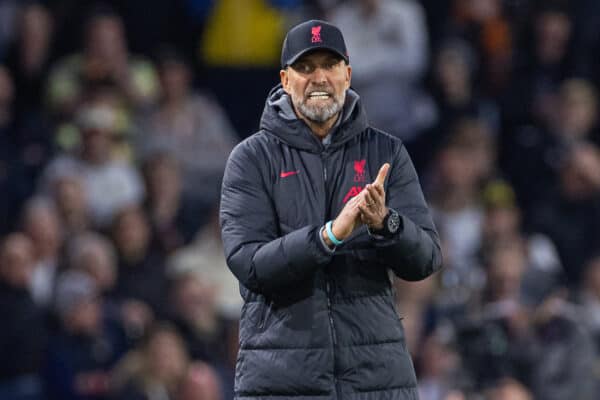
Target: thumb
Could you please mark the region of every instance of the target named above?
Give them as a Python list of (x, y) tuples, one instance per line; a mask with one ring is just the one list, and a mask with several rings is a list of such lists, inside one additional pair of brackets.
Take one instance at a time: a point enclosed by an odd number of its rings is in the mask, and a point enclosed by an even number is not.
[(374, 182), (375, 185), (380, 185), (383, 187), (384, 182), (390, 167), (390, 163), (384, 163), (381, 167)]

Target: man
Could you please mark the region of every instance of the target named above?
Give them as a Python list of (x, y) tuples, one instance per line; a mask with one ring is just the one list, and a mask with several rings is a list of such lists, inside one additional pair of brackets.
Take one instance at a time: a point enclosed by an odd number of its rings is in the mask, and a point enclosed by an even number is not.
[(350, 89), (351, 69), (342, 35), (338, 28), (323, 21), (311, 20), (289, 30), (283, 45), (281, 83), (271, 91), (262, 117), (260, 131), (238, 145), (230, 155), (224, 176), (221, 205), (222, 236), (228, 265), (239, 280), (244, 303), (240, 324), (240, 349), (237, 362), (235, 389), (237, 399), (417, 399), (415, 372), (404, 341), (404, 331), (395, 309), (389, 269), (405, 280), (419, 280), (428, 276), (441, 267), (440, 244), (411, 161), (400, 140), (369, 126), (357, 92)]

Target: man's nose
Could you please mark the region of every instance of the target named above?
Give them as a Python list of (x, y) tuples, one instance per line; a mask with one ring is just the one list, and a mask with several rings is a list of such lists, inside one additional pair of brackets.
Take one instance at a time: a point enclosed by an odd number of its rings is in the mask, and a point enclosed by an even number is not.
[(321, 67), (317, 67), (314, 71), (312, 77), (313, 81), (318, 83), (322, 83), (327, 81), (327, 78), (325, 69)]

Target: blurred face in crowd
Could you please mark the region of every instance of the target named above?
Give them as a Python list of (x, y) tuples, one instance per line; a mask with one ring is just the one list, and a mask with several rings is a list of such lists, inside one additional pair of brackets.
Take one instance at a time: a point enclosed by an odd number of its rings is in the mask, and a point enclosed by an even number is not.
[(148, 246), (150, 238), (150, 228), (146, 216), (140, 208), (136, 207), (131, 207), (123, 210), (118, 214), (113, 234), (116, 245), (122, 255), (126, 258), (137, 258), (144, 255)]
[(101, 237), (94, 235), (81, 237), (73, 243), (76, 247), (72, 255), (71, 264), (72, 268), (86, 271), (94, 279), (95, 283), (101, 292), (106, 292), (112, 288), (116, 281), (116, 269), (114, 253), (111, 243)]
[(587, 263), (585, 271), (585, 278), (583, 282), (583, 285), (588, 292), (600, 300), (600, 256), (594, 258)]
[(62, 226), (56, 210), (52, 204), (45, 201), (35, 201), (31, 204), (29, 204), (25, 211), (24, 220), (24, 231), (32, 240), (36, 249), (36, 256), (40, 258), (57, 257), (62, 243)]
[(92, 98), (77, 111), (76, 120), (80, 129), (82, 138), (82, 157), (88, 162), (94, 164), (102, 164), (110, 160), (113, 147), (113, 142), (117, 128), (118, 113), (115, 107), (111, 102), (110, 91), (100, 93)]
[(479, 179), (488, 177), (494, 168), (495, 158), (495, 147), (491, 132), (486, 124), (476, 119), (468, 119), (459, 123), (455, 130), (455, 137), (458, 139), (472, 161), (477, 173)]
[(444, 92), (449, 101), (463, 101), (470, 100), (466, 97), (470, 94), (470, 71), (468, 63), (459, 49), (449, 46), (442, 49), (438, 55), (435, 66), (436, 78), (441, 88)]
[(332, 52), (324, 50), (318, 50), (304, 55), (292, 65), (285, 69), (280, 71), (281, 82), (284, 89), (290, 96), (296, 112), (300, 117), (314, 124), (322, 125), (335, 120), (342, 109), (345, 101), (346, 91), (350, 86), (351, 72), (351, 67), (344, 62), (339, 56)]
[(487, 210), (486, 215), (486, 221), (483, 226), (485, 236), (492, 240), (495, 238), (507, 238), (519, 232), (520, 218), (519, 210), (517, 208), (510, 206), (496, 206), (498, 207), (493, 207)]
[(560, 62), (566, 54), (567, 48), (571, 35), (572, 23), (567, 14), (555, 11), (547, 11), (542, 13), (537, 17), (536, 24), (536, 50), (540, 61), (545, 64), (551, 64)]
[(468, 15), (475, 21), (482, 23), (499, 16), (501, 12), (501, 7), (500, 0), (462, 0), (459, 4), (462, 2), (467, 11)]
[(451, 350), (449, 346), (445, 345), (436, 334), (432, 334), (423, 342), (420, 354), (421, 372), (425, 377), (434, 378), (442, 378), (444, 377), (458, 366), (459, 360), (458, 356)]
[(83, 185), (82, 178), (77, 176), (66, 176), (58, 179), (54, 188), (54, 200), (63, 218), (68, 219), (72, 216), (80, 216), (87, 219), (88, 209), (85, 191)]
[(521, 285), (522, 276), (525, 268), (525, 256), (521, 244), (516, 242), (505, 245), (499, 245), (497, 249), (492, 250), (490, 261), (488, 268), (488, 283), (490, 290), (491, 300), (496, 301), (501, 300), (514, 299), (518, 298)]
[(22, 17), (20, 30), (21, 46), (21, 62), (23, 67), (27, 69), (33, 69), (40, 66), (45, 60), (49, 48), (52, 31), (52, 19), (47, 9), (39, 4), (33, 4), (25, 7)]
[(474, 187), (477, 181), (479, 175), (474, 161), (469, 157), (468, 152), (458, 146), (449, 146), (441, 152), (438, 161), (438, 167), (442, 181), (444, 186), (448, 188), (465, 189), (469, 189)]
[(501, 382), (491, 389), (487, 393), (486, 399), (493, 400), (533, 400), (533, 396), (529, 392), (523, 385), (513, 380), (508, 379)]
[(562, 193), (566, 198), (577, 201), (591, 199), (600, 189), (600, 152), (597, 147), (589, 143), (585, 144), (581, 143), (571, 149), (560, 169), (560, 178)]
[(0, 278), (11, 286), (21, 288), (27, 288), (29, 285), (34, 266), (33, 253), (34, 253), (33, 244), (29, 238), (22, 234), (11, 234), (5, 239), (0, 248)]
[(160, 78), (163, 92), (167, 101), (181, 100), (187, 96), (189, 92), (191, 81), (191, 74), (187, 65), (184, 62), (174, 61), (167, 61), (162, 64), (160, 71)]
[(87, 128), (82, 130), (83, 142), (83, 158), (87, 161), (93, 164), (102, 164), (110, 158), (111, 144), (111, 132), (100, 128)]
[(105, 62), (110, 63), (119, 60), (126, 55), (127, 51), (123, 24), (118, 16), (105, 15), (94, 18), (88, 26), (87, 49), (90, 55)]
[(102, 316), (102, 307), (100, 299), (97, 297), (91, 297), (81, 301), (72, 307), (63, 317), (67, 328), (71, 332), (92, 335), (99, 331), (101, 328)]
[(560, 89), (560, 106), (558, 109), (558, 123), (560, 132), (566, 139), (579, 139), (588, 136), (596, 123), (598, 115), (598, 104), (596, 92), (591, 83), (581, 79), (571, 79), (564, 82)]
[(12, 103), (14, 96), (14, 87), (13, 83), (12, 78), (7, 68), (0, 64), (0, 108), (8, 107)]
[(222, 400), (221, 387), (218, 376), (213, 368), (209, 364), (195, 360), (190, 366), (181, 385), (178, 395), (178, 399), (183, 400)]
[(157, 155), (148, 161), (145, 170), (147, 189), (150, 198), (156, 201), (171, 199), (172, 200), (177, 200), (181, 191), (181, 179), (179, 167), (175, 159), (168, 155)]
[(215, 301), (216, 291), (215, 287), (201, 280), (196, 276), (191, 274), (182, 278), (175, 287), (173, 298), (176, 312), (180, 318), (193, 323), (200, 317), (204, 317), (215, 313)]
[(175, 331), (168, 329), (160, 329), (152, 335), (147, 345), (145, 354), (146, 358), (148, 371), (152, 377), (168, 385), (172, 385), (176, 383), (183, 377), (188, 361), (188, 357), (182, 340)]

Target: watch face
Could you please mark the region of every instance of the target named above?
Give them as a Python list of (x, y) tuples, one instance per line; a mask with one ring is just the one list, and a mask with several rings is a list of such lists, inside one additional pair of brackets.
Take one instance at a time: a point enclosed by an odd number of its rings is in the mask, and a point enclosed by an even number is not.
[(387, 223), (387, 227), (390, 233), (396, 233), (399, 228), (400, 223), (399, 214), (395, 212), (391, 212), (388, 219)]

